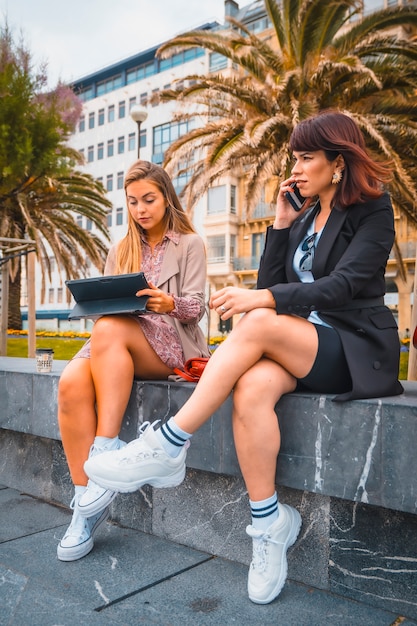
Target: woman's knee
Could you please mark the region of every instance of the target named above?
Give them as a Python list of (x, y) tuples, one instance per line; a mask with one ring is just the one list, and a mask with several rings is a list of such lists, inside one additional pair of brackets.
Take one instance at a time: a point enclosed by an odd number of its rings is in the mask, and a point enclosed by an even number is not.
[(91, 344), (93, 350), (112, 347), (119, 345), (127, 344), (133, 334), (137, 332), (140, 327), (135, 321), (126, 316), (105, 316), (98, 319), (94, 325), (91, 336)]
[(94, 402), (95, 394), (89, 366), (89, 359), (85, 359), (77, 358), (69, 363), (62, 373), (58, 385), (58, 405), (60, 415), (70, 412), (73, 407), (80, 403), (90, 402)]
[(248, 410), (253, 412), (253, 407), (274, 408), (280, 397), (284, 394), (294, 390), (297, 381), (285, 370), (278, 364), (268, 359), (262, 359), (246, 372), (237, 382), (234, 389), (234, 405), (240, 414), (244, 414)]

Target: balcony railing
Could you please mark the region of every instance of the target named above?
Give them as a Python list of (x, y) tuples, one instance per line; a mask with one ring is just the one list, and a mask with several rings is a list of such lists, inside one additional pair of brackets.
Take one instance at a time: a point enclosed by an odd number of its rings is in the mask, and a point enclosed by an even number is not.
[(237, 257), (233, 259), (233, 267), (234, 271), (254, 270), (258, 269), (260, 260), (258, 256), (249, 256), (247, 257)]

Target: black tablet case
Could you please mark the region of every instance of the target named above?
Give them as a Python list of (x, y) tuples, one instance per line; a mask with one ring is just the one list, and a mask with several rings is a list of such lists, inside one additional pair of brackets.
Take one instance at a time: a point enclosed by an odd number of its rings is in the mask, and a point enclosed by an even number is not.
[(67, 280), (66, 284), (77, 302), (67, 318), (70, 320), (113, 314), (134, 314), (147, 313), (146, 306), (148, 296), (136, 297), (136, 292), (149, 286), (142, 271), (138, 273), (104, 276), (83, 279)]

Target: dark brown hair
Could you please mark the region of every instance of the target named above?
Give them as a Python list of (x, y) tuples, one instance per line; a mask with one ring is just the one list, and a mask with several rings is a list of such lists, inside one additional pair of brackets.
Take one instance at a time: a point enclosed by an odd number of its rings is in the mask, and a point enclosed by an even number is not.
[(289, 144), (292, 151), (305, 151), (314, 152), (322, 149), (330, 163), (340, 155), (343, 157), (345, 165), (342, 180), (337, 186), (332, 205), (344, 209), (356, 203), (379, 197), (383, 192), (383, 184), (391, 179), (391, 169), (388, 163), (377, 163), (369, 155), (366, 148), (364, 136), (356, 123), (349, 115), (336, 111), (326, 111), (300, 122), (295, 128), (291, 136)]

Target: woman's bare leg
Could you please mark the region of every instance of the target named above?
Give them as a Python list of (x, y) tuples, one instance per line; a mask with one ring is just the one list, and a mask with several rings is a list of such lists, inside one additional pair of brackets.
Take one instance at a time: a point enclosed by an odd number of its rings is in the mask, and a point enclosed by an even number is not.
[(91, 339), (91, 371), (96, 394), (97, 412), (97, 436), (114, 437), (118, 435), (121, 427), (122, 421), (131, 393), (134, 376), (144, 379), (165, 379), (173, 372), (161, 360), (151, 347), (137, 321), (129, 317), (110, 316), (101, 318), (96, 322)]
[(88, 479), (82, 467), (87, 458), (96, 433), (97, 419), (95, 409), (95, 394), (90, 367), (90, 360), (86, 358), (76, 358), (68, 363), (60, 378), (58, 390), (58, 421), (63, 445), (73, 483), (77, 485), (86, 485)]
[(278, 364), (291, 375), (297, 378), (305, 377), (312, 368), (318, 349), (318, 337), (314, 325), (302, 318), (284, 315), (277, 315), (273, 309), (256, 309), (248, 313), (243, 317), (224, 343), (216, 350), (205, 369), (204, 373), (192, 395), (175, 416), (175, 421), (185, 432), (194, 433), (219, 407), (226, 399), (240, 377), (264, 356)]
[(160, 360), (147, 341), (137, 321), (127, 317), (114, 317), (102, 317), (94, 326), (91, 339), (91, 358), (78, 358), (71, 361), (64, 370), (60, 378), (58, 394), (58, 418), (63, 445), (73, 483), (79, 485), (86, 485), (88, 480), (83, 468), (95, 436), (115, 437), (119, 434), (124, 413), (130, 396), (134, 375), (146, 379), (164, 379), (173, 372)]
[(233, 396), (233, 429), (235, 445), (239, 463), (251, 501), (259, 501), (267, 499), (275, 493), (276, 462), (280, 447), (280, 431), (275, 406), (281, 396), (294, 390), (296, 385), (296, 379), (280, 366), (268, 359), (262, 359), (245, 373), (236, 384)]

